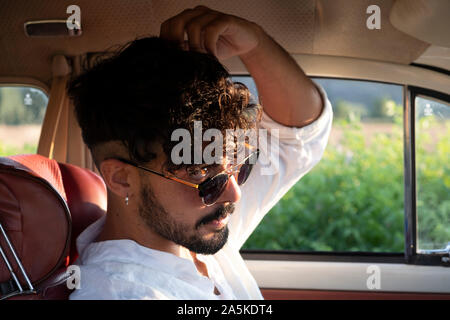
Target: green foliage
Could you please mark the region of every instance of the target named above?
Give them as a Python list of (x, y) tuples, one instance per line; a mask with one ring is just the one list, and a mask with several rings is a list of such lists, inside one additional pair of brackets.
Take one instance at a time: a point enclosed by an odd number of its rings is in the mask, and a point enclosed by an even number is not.
[(351, 122), (365, 121), (369, 119), (381, 122), (393, 122), (397, 123), (397, 119), (401, 122), (402, 106), (397, 104), (391, 99), (388, 97), (384, 97), (376, 100), (370, 105), (362, 104), (361, 103), (357, 104), (342, 100), (337, 100), (334, 106), (334, 115), (335, 119), (348, 121)]
[(394, 101), (386, 97), (378, 99), (374, 104), (371, 114), (372, 118), (377, 118), (381, 119), (383, 118), (392, 120), (400, 115), (401, 115), (402, 110), (402, 106), (401, 105), (397, 105)]
[(368, 115), (368, 111), (366, 107), (364, 105), (360, 104), (356, 104), (350, 103), (346, 101), (340, 100), (339, 99), (336, 103), (334, 110), (335, 116), (335, 118), (340, 119), (345, 119), (351, 121), (359, 120), (364, 117)]
[[(44, 93), (42, 91), (26, 87), (0, 87), (0, 123), (3, 124), (13, 125), (28, 124), (42, 124), (48, 100)], [(26, 106), (25, 102), (25, 98), (31, 99), (31, 104)]]
[(37, 152), (37, 145), (31, 145), (27, 143), (25, 144), (21, 147), (6, 145), (0, 141), (0, 156), (7, 156), (21, 154), (32, 154)]
[[(340, 144), (336, 146), (328, 145), (321, 162), (297, 183), (266, 216), (252, 235), (244, 245), (243, 249), (292, 250), (303, 251), (356, 251), (379, 252), (404, 252), (404, 193), (403, 142), (400, 106), (391, 105), (393, 128), (391, 133), (379, 133), (372, 136), (370, 145), (363, 135), (358, 117), (349, 118), (350, 122), (337, 118), (333, 126), (340, 128), (344, 133)], [(436, 243), (447, 243), (450, 239), (450, 202), (448, 195), (450, 184), (450, 171), (448, 162), (450, 130), (438, 139), (438, 153), (430, 153), (420, 147), (417, 151), (423, 177), (421, 184), (418, 207), (420, 238), (427, 242)]]
[[(422, 118), (419, 122), (416, 129), (416, 145), (417, 153), (416, 157), (417, 187), (417, 205), (419, 249), (429, 249), (444, 248), (450, 240), (450, 165), (448, 159), (450, 152), (450, 120), (445, 123), (440, 123), (432, 118)], [(440, 128), (438, 136), (427, 128)]]

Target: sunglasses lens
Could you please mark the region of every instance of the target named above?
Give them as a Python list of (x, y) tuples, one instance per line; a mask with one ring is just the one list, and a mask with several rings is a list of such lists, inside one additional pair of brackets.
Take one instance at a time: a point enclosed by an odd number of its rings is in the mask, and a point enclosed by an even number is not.
[(252, 169), (258, 158), (259, 153), (258, 152), (252, 154), (241, 167), (239, 173), (237, 183), (238, 181), (238, 185), (240, 185), (244, 184), (247, 180), (252, 170)]
[(249, 176), (250, 173), (253, 165), (248, 164), (244, 164), (240, 169), (237, 181), (238, 183), (238, 185), (240, 185), (244, 184)]
[(214, 204), (220, 196), (224, 190), (228, 180), (228, 174), (221, 174), (216, 176), (210, 180), (203, 183), (200, 192), (200, 197), (202, 197), (205, 204), (208, 205)]
[[(223, 192), (227, 184), (229, 177), (229, 175), (225, 173), (216, 176), (211, 179), (206, 181), (201, 184), (199, 190), (199, 194), (202, 198), (205, 205), (210, 205), (214, 204)], [(238, 174), (237, 181), (238, 185), (244, 184), (248, 178), (252, 169), (258, 158), (259, 153), (257, 152), (252, 154), (241, 167)]]

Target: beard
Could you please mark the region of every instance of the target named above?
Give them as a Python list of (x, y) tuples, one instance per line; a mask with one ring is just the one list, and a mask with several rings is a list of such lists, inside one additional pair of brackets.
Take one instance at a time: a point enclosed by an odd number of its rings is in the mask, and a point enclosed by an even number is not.
[(218, 209), (199, 220), (194, 227), (177, 221), (168, 213), (157, 199), (151, 189), (146, 185), (141, 190), (141, 202), (139, 206), (139, 214), (149, 228), (158, 234), (162, 237), (186, 248), (193, 252), (200, 254), (214, 254), (220, 250), (226, 243), (228, 238), (229, 232), (228, 225), (214, 232), (213, 236), (208, 239), (203, 239), (198, 230), (202, 225), (230, 214), (234, 211), (234, 204), (221, 205)]

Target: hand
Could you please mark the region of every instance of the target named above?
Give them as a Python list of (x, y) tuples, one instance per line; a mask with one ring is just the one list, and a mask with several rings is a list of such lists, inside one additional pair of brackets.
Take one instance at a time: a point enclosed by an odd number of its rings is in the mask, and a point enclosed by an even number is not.
[[(235, 56), (241, 56), (248, 54), (257, 49), (261, 41), (263, 33), (262, 29), (256, 24), (238, 17), (212, 10), (204, 6), (198, 6), (193, 9), (188, 9), (162, 23), (159, 37), (178, 42), (186, 49), (193, 50), (205, 53), (209, 52), (214, 55), (219, 59), (226, 59)], [(187, 34), (187, 41), (185, 41), (185, 34)]]

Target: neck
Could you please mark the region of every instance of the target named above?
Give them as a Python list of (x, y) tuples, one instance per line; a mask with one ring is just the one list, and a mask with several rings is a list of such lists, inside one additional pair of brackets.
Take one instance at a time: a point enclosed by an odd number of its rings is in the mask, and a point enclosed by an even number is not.
[(192, 259), (192, 258), (187, 249), (164, 238), (149, 228), (140, 217), (138, 212), (138, 208), (130, 204), (127, 206), (116, 201), (108, 199), (108, 206), (105, 224), (101, 232), (95, 241), (97, 242), (101, 241), (125, 239), (130, 239), (143, 246), (149, 248), (174, 254), (174, 255), (185, 258)]
[(199, 273), (209, 278), (207, 269), (205, 264), (197, 259), (196, 254), (181, 246), (158, 235), (146, 225), (139, 216), (138, 209), (131, 206), (124, 207), (119, 204), (114, 205), (114, 201), (108, 201), (108, 207), (105, 225), (96, 240), (97, 242), (111, 240), (129, 239), (145, 247), (156, 250), (171, 253), (179, 257), (193, 261)]

